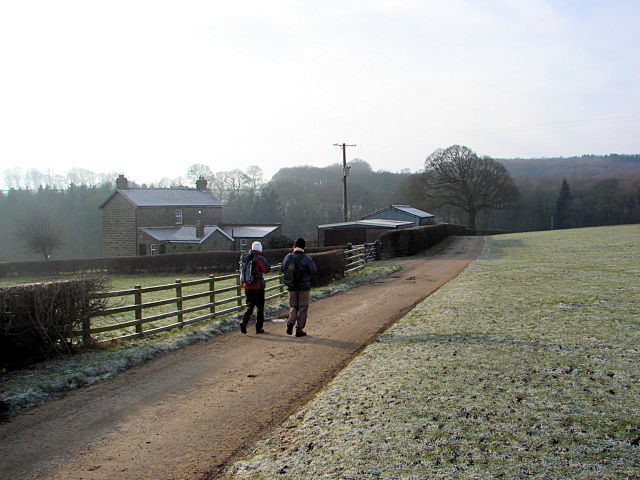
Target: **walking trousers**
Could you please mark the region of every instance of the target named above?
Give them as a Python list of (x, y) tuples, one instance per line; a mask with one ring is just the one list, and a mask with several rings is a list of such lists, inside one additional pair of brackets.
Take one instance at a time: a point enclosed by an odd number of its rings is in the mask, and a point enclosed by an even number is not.
[(265, 289), (246, 289), (245, 292), (247, 305), (247, 309), (243, 316), (243, 324), (246, 326), (252, 314), (255, 306), (257, 312), (256, 331), (263, 329), (264, 317)]
[(287, 325), (296, 326), (296, 331), (302, 331), (306, 325), (310, 294), (310, 290), (304, 290), (302, 291), (289, 291), (289, 300), (290, 308)]

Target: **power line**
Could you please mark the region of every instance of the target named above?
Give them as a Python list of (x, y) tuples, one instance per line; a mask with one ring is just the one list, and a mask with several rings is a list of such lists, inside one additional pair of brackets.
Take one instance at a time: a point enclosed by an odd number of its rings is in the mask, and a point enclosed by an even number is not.
[[(640, 115), (625, 115), (624, 116), (597, 118), (592, 119), (574, 120), (526, 125), (502, 126), (497, 126), (493, 128), (475, 129), (470, 129), (466, 130), (460, 129), (431, 129), (429, 137), (449, 135), (480, 135), (502, 133), (565, 129), (573, 127), (584, 127), (592, 125), (607, 124), (631, 123), (640, 121)], [(422, 134), (415, 136), (408, 136), (396, 138), (379, 139), (376, 145), (388, 145), (402, 142), (421, 141), (426, 140)]]

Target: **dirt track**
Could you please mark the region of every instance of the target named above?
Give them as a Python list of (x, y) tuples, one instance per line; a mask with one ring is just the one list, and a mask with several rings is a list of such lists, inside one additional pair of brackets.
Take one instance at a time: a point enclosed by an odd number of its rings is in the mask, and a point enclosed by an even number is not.
[(301, 338), (287, 336), (281, 319), (265, 323), (266, 335), (255, 335), (250, 322), (247, 336), (235, 331), (169, 354), (99, 385), (82, 389), (19, 415), (8, 423), (0, 425), (0, 479), (131, 479), (178, 480), (216, 478), (224, 466), (304, 403), (382, 331), (431, 293), (461, 272), (482, 251), (483, 239), (476, 237), (462, 237), (456, 239), (442, 251), (432, 256), (394, 261), (405, 268), (391, 276), (311, 304), (307, 329), (309, 336)]

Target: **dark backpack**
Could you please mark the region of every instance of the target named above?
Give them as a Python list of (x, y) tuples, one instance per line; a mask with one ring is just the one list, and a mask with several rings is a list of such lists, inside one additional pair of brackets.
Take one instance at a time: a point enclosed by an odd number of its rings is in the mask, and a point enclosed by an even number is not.
[(240, 277), (241, 283), (252, 284), (257, 278), (255, 271), (254, 264), (254, 257), (252, 252), (248, 253), (244, 253), (241, 255), (240, 266)]
[(298, 264), (300, 255), (291, 255), (290, 260), (286, 268), (283, 273), (283, 283), (289, 288), (296, 288), (299, 282), (300, 276), (300, 268)]

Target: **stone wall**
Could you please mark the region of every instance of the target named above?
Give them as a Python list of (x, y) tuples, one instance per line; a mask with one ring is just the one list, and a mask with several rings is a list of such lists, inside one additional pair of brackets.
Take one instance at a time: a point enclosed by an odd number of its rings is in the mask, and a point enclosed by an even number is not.
[(136, 242), (135, 207), (120, 194), (115, 194), (102, 209), (103, 219), (103, 231), (104, 255), (108, 257), (113, 256), (120, 256), (137, 255)]

